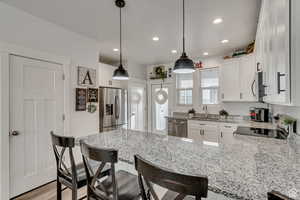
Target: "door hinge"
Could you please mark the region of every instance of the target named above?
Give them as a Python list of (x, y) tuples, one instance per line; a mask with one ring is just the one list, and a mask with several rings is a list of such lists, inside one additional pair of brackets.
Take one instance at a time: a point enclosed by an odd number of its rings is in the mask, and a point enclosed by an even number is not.
[(62, 116), (62, 120), (65, 121), (66, 117), (64, 113)]
[(62, 74), (62, 80), (65, 80), (65, 74)]

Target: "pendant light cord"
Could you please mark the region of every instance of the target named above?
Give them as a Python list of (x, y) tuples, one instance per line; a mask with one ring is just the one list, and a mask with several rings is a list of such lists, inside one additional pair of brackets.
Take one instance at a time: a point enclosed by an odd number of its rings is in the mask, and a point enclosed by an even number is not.
[(183, 0), (183, 53), (185, 53), (185, 0)]
[(120, 6), (120, 25), (119, 23), (120, 27), (120, 65), (122, 65), (122, 9)]

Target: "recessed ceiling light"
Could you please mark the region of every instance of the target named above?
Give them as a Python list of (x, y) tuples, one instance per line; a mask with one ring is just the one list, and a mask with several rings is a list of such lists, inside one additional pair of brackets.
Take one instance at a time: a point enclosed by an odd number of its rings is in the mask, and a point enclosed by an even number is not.
[(229, 42), (229, 40), (225, 39), (220, 42), (224, 44)]
[(114, 48), (114, 49), (112, 50), (116, 52), (120, 50), (116, 48)]
[(206, 56), (210, 54), (208, 52), (204, 52), (203, 55)]
[(159, 41), (159, 37), (156, 36), (151, 39), (154, 41)]
[(213, 24), (219, 24), (223, 22), (223, 19), (221, 18), (216, 18), (213, 22)]
[(178, 53), (177, 52), (177, 50), (172, 50), (171, 52), (174, 54)]

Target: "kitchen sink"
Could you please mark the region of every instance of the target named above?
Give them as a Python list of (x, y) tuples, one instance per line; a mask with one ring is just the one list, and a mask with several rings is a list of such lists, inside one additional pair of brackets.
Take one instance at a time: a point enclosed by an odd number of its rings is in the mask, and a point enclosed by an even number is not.
[(212, 118), (206, 117), (208, 118), (204, 117), (194, 117), (190, 118), (193, 120), (208, 121), (220, 121), (220, 119), (218, 118)]
[(231, 119), (222, 119), (218, 118), (206, 117), (192, 117), (191, 120), (207, 121), (214, 122), (222, 122), (235, 123), (235, 121)]

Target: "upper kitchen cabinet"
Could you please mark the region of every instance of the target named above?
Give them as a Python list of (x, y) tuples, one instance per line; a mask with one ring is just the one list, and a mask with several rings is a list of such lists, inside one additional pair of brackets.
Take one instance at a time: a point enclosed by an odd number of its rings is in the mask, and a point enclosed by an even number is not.
[(220, 79), (221, 100), (224, 102), (237, 102), (235, 101), (242, 102), (252, 102), (257, 100), (255, 93), (255, 73), (256, 71), (255, 58), (252, 54), (238, 58), (234, 58), (229, 60), (224, 61), (221, 68)]
[(299, 81), (296, 78), (296, 74), (299, 74), (299, 69), (295, 66), (299, 65), (299, 58), (296, 57), (297, 49), (299, 54), (299, 16), (296, 15), (297, 11), (299, 13), (299, 0), (263, 0), (260, 15), (256, 39), (256, 45), (255, 49), (256, 57), (256, 62), (259, 66), (259, 70), (263, 71), (264, 76), (265, 94), (264, 101), (271, 104), (288, 105), (299, 105), (299, 96), (296, 91), (296, 85), (299, 85)]
[(229, 61), (224, 62), (221, 68), (220, 78), (220, 82), (221, 100), (224, 101), (236, 101), (240, 99), (239, 92), (239, 61), (237, 60), (232, 59)]
[(291, 44), (291, 76), (290, 74), (291, 80), (291, 102), (293, 105), (300, 106), (300, 77), (299, 79), (300, 73), (300, 22), (300, 14), (299, 16), (300, 10), (300, 1), (298, 0), (292, 0), (291, 3)]

